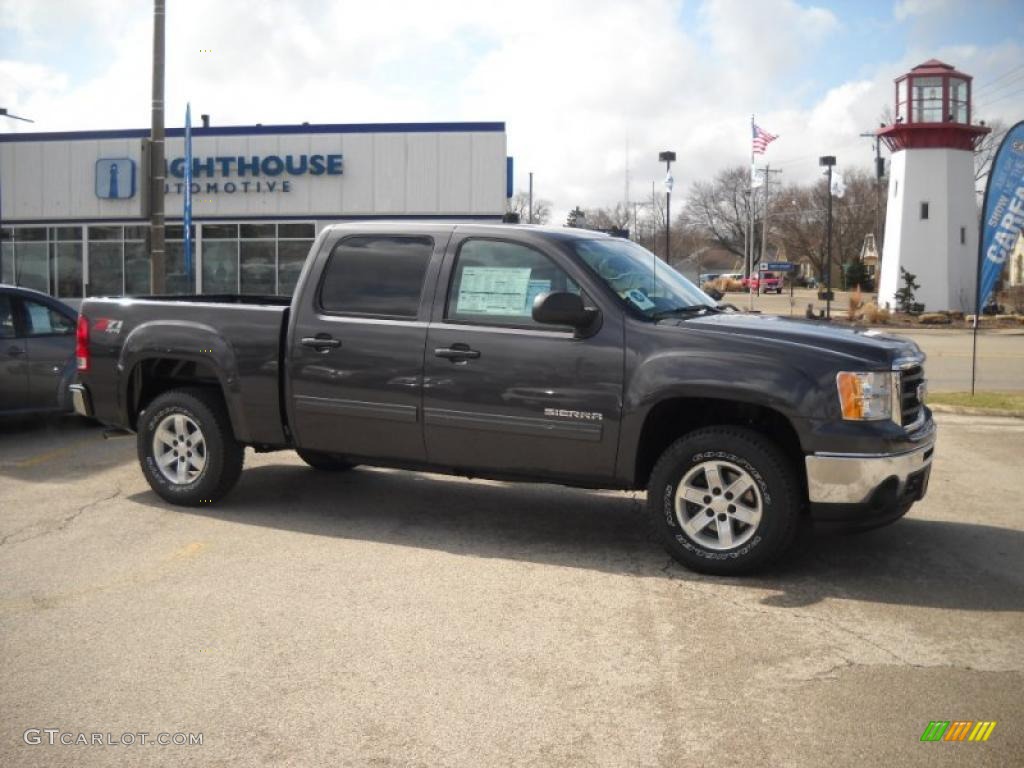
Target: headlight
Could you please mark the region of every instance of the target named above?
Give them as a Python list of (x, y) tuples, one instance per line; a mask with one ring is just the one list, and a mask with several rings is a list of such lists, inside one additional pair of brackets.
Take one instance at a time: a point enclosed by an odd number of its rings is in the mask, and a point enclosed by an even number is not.
[(837, 385), (843, 420), (865, 420), (869, 421), (890, 419), (892, 415), (893, 380), (891, 372), (839, 372), (837, 376)]

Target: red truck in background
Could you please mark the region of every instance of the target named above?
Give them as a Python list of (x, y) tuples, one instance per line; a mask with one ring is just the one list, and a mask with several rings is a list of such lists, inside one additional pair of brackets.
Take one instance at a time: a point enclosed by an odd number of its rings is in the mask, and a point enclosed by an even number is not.
[(781, 294), (784, 286), (784, 279), (782, 274), (777, 272), (763, 271), (757, 275), (753, 275), (747, 278), (743, 278), (742, 282), (745, 290), (752, 290), (758, 293), (773, 293)]

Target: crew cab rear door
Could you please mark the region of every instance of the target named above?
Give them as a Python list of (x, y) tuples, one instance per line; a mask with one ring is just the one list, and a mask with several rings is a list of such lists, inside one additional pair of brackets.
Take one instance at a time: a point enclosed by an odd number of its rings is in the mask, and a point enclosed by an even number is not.
[(420, 232), (404, 228), (400, 231), (361, 234), (350, 230), (337, 230), (320, 247), (326, 258), (323, 269), (300, 282), (288, 343), (288, 374), (291, 423), (295, 444), (301, 448), (359, 457), (422, 462), (425, 458), (421, 412), (423, 361), (430, 301), (450, 231), (434, 227)]
[(621, 313), (605, 310), (599, 330), (586, 338), (576, 338), (572, 329), (535, 323), (531, 315), (533, 298), (544, 291), (584, 291), (587, 303), (587, 275), (553, 244), (541, 239), (525, 241), (474, 233), (456, 229), (446, 256), (427, 339), (424, 388), (424, 418), (428, 461), (451, 468), (542, 478), (608, 479), (613, 475), (619, 430), (623, 369), (623, 334)]

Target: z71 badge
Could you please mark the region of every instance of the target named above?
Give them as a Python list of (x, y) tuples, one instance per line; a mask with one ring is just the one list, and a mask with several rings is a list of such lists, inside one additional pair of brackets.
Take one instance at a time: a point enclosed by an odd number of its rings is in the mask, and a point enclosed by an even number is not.
[(544, 415), (548, 416), (577, 419), (591, 421), (603, 421), (603, 414), (599, 412), (585, 412), (574, 410), (570, 410), (551, 408), (545, 408)]

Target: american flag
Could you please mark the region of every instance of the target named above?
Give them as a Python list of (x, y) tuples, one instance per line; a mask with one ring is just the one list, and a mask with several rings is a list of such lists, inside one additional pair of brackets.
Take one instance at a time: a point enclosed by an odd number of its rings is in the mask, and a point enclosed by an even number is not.
[(753, 138), (752, 151), (753, 154), (764, 154), (768, 144), (778, 138), (778, 136), (770, 134), (757, 125), (752, 123)]

